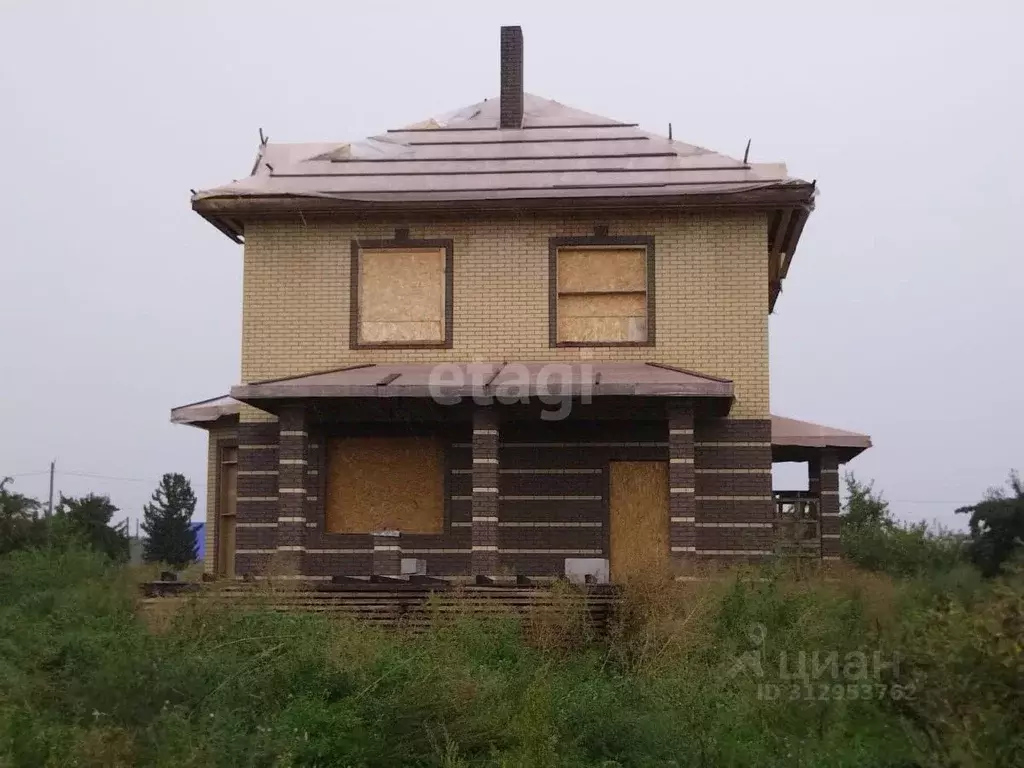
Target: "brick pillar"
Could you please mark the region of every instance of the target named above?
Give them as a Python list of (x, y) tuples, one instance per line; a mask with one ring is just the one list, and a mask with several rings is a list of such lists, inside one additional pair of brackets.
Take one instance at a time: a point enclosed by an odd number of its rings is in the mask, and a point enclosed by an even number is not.
[(497, 573), (499, 561), (498, 550), (499, 539), (498, 516), (499, 462), (498, 458), (499, 424), (496, 411), (493, 407), (479, 406), (473, 411), (472, 428), (472, 470), (471, 575), (493, 576)]
[(817, 494), (819, 501), (819, 514), (821, 537), (821, 549), (822, 557), (828, 559), (838, 557), (840, 552), (839, 540), (840, 528), (840, 511), (838, 465), (838, 458), (834, 450), (824, 449), (816, 461), (809, 462), (809, 492)]
[(307, 475), (309, 448), (307, 416), (304, 406), (287, 406), (279, 415), (278, 519), (278, 540), (277, 544), (278, 562), (284, 571), (299, 576), (303, 570), (306, 515)]
[(694, 426), (692, 402), (688, 400), (669, 400), (667, 410), (669, 457), (669, 533), (672, 563), (686, 563), (691, 561), (696, 549), (696, 535), (695, 518), (696, 512), (694, 458)]
[(400, 533), (396, 530), (382, 530), (373, 532), (372, 536), (373, 542), (373, 555), (372, 566), (374, 575), (389, 576), (400, 576), (401, 556)]

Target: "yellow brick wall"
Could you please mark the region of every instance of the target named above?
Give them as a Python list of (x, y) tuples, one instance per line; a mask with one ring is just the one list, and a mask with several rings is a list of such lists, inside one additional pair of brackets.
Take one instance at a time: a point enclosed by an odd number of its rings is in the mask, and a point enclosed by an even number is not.
[[(289, 376), (356, 363), (530, 360), (574, 361), (592, 359), (653, 361), (732, 379), (737, 393), (732, 417), (761, 419), (769, 414), (767, 219), (759, 214), (689, 215), (651, 215), (614, 219), (538, 217), (413, 224), (397, 222), (372, 224), (325, 220), (250, 223), (246, 227), (241, 378), (245, 382)], [(548, 342), (548, 237), (592, 235), (595, 221), (608, 224), (612, 235), (654, 235), (656, 255), (656, 347), (551, 348)], [(454, 242), (454, 347), (450, 349), (349, 349), (350, 245), (351, 239), (391, 239), (396, 226), (409, 226), (411, 238), (452, 238)], [(242, 420), (266, 418), (260, 411), (243, 409)]]

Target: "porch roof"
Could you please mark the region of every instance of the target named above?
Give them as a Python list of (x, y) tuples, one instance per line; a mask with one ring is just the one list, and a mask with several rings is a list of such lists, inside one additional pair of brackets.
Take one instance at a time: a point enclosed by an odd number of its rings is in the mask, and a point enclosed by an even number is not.
[(232, 388), (231, 397), (255, 405), (265, 401), (304, 398), (433, 398), (439, 400), (459, 397), (496, 396), (626, 396), (709, 397), (731, 401), (733, 396), (732, 381), (657, 363), (592, 361), (583, 363), (549, 362), (497, 362), (418, 364), (373, 364), (357, 365), (295, 377), (242, 384)]
[[(813, 458), (824, 449), (835, 449), (841, 462), (847, 462), (872, 446), (871, 437), (865, 434), (834, 428), (815, 423), (772, 415), (772, 458), (774, 462), (805, 461)], [(171, 412), (171, 423), (185, 424), (207, 429), (236, 420), (240, 409), (241, 402), (230, 394), (173, 408)], [(247, 387), (266, 387), (272, 385), (286, 387), (289, 383), (328, 379), (342, 373), (363, 370), (366, 377), (378, 376), (370, 387), (375, 390), (378, 381), (395, 373), (392, 368), (417, 368), (425, 366), (365, 366), (358, 369), (352, 368), (277, 381), (258, 383), (233, 388), (232, 393)], [(728, 383), (688, 373), (683, 375), (724, 383)], [(295, 397), (294, 391), (277, 397)], [(605, 363), (600, 365), (603, 372), (611, 364)], [(637, 367), (645, 364), (631, 363), (626, 365)], [(380, 369), (388, 369), (388, 373), (382, 374)], [(388, 386), (395, 384), (399, 379), (394, 379)]]
[(872, 442), (868, 435), (834, 428), (811, 422), (776, 416), (772, 416), (772, 457), (774, 462), (805, 461), (813, 458), (824, 449), (832, 449), (836, 451), (841, 462), (849, 461), (871, 446)]

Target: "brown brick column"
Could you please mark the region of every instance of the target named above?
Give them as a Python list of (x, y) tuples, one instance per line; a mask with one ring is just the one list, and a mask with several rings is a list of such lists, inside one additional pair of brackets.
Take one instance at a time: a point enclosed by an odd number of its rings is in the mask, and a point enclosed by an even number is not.
[(277, 548), (279, 565), (286, 572), (293, 575), (301, 575), (303, 566), (306, 514), (307, 477), (309, 446), (307, 415), (304, 406), (287, 406), (279, 415), (278, 519), (278, 537)]
[(480, 406), (473, 411), (472, 428), (472, 472), (471, 575), (493, 576), (498, 572), (499, 555), (498, 551), (499, 539), (498, 519), (499, 461), (498, 457), (499, 435), (499, 423), (496, 410), (492, 407)]
[(400, 576), (401, 556), (400, 533), (396, 530), (373, 531), (373, 555), (372, 566), (374, 575), (391, 576)]
[(694, 426), (692, 402), (670, 400), (667, 407), (669, 458), (669, 533), (672, 563), (684, 563), (691, 560), (696, 546), (695, 516), (696, 512), (694, 462)]
[(832, 450), (826, 449), (821, 452), (819, 460), (811, 464), (809, 486), (813, 490), (816, 486), (819, 494), (819, 511), (821, 535), (821, 550), (823, 558), (837, 558), (840, 553), (840, 521), (839, 517), (840, 511), (838, 461), (837, 454)]

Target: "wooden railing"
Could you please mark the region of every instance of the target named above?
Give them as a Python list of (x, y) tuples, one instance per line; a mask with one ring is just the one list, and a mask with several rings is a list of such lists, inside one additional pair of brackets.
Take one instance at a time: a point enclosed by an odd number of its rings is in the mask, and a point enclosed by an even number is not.
[(820, 531), (819, 500), (816, 495), (806, 491), (789, 491), (782, 490), (773, 492), (775, 507), (774, 529), (777, 555), (816, 558), (820, 556)]

